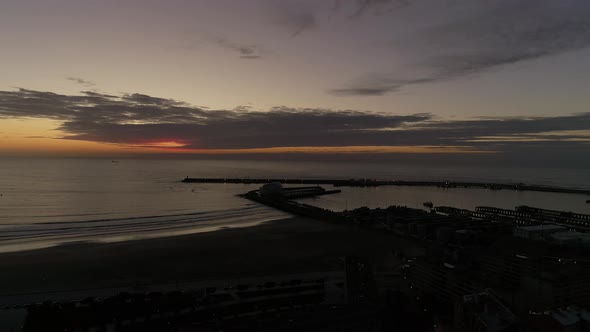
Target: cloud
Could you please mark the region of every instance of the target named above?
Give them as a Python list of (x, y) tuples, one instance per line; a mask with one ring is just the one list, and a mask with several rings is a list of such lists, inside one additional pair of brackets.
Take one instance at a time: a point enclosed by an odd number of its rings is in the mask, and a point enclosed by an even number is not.
[(330, 93), (337, 96), (379, 96), (384, 95), (396, 90), (400, 87), (393, 85), (389, 85), (373, 84), (369, 82), (365, 85), (359, 85), (353, 86), (349, 88), (344, 88), (334, 89), (330, 90)]
[(329, 90), (329, 93), (338, 96), (378, 96), (393, 92), (400, 90), (403, 86), (411, 84), (419, 84), (433, 81), (429, 78), (418, 79), (408, 80), (410, 79), (402, 80), (396, 80), (388, 78), (381, 74), (368, 74), (362, 78), (358, 79), (351, 83), (350, 83), (348, 87)]
[(96, 85), (94, 82), (77, 77), (67, 77), (66, 79), (70, 81), (72, 81), (82, 86), (87, 87), (91, 87)]
[(407, 115), (389, 115), (347, 110), (336, 111), (324, 109), (300, 109), (285, 107), (275, 107), (267, 112), (250, 112), (242, 107), (234, 110), (208, 110), (177, 101), (140, 94), (129, 94), (118, 96), (86, 92), (81, 95), (66, 95), (23, 89), (15, 91), (0, 91), (0, 118), (48, 118), (64, 122), (59, 129), (65, 133), (64, 138), (102, 142), (128, 144), (143, 144), (166, 141), (182, 142), (187, 148), (255, 148), (273, 146), (316, 146), (321, 143), (330, 146), (357, 144), (355, 137), (367, 142), (378, 142), (374, 138), (362, 139), (364, 131), (389, 127), (397, 127), (403, 124), (427, 120), (430, 116), (425, 114)]
[(368, 85), (364, 86), (358, 86), (347, 88), (334, 89), (330, 90), (331, 94), (339, 96), (378, 96), (383, 95), (396, 90), (396, 86), (377, 86)]
[(288, 29), (290, 37), (295, 37), (306, 31), (314, 28), (318, 26), (318, 20), (316, 16), (316, 8), (314, 7), (300, 2), (298, 3), (286, 1), (287, 2), (281, 2), (279, 7), (278, 7), (273, 15), (275, 16), (275, 23), (285, 26)]
[[(555, 142), (565, 138), (579, 138), (588, 140), (588, 135), (586, 132), (590, 126), (590, 113), (584, 113), (575, 115), (546, 117), (515, 117), (452, 121), (432, 121), (423, 124), (416, 128), (430, 134), (435, 133), (441, 137), (452, 138), (458, 142), (471, 140), (475, 138), (485, 137), (492, 138), (527, 136), (533, 138), (544, 138), (553, 137)], [(564, 131), (567, 135), (563, 135)]]
[(213, 38), (213, 42), (218, 46), (225, 49), (229, 50), (237, 54), (240, 59), (252, 60), (253, 59), (260, 59), (265, 52), (260, 45), (252, 44), (244, 44), (238, 43), (222, 37)]
[(394, 10), (408, 6), (411, 4), (411, 0), (354, 0), (354, 13), (349, 17), (354, 18), (359, 18), (369, 12), (372, 12), (376, 15), (380, 15), (393, 12)]
[(523, 117), (495, 118), (454, 121), (437, 119), (428, 114), (395, 115), (351, 110), (333, 110), (317, 108), (292, 108), (284, 106), (273, 107), (268, 112), (254, 112), (241, 106), (231, 110), (209, 110), (171, 99), (160, 98), (138, 93), (116, 96), (91, 92), (85, 92), (79, 95), (67, 95), (23, 89), (13, 91), (0, 91), (0, 118), (38, 118), (58, 120), (64, 139), (123, 144), (125, 145), (196, 149), (257, 149), (287, 147), (407, 146), (467, 149), (481, 151), (527, 151), (533, 148), (547, 155), (555, 151), (571, 150), (577, 154), (590, 149), (590, 113), (565, 116), (527, 118)]
[[(407, 62), (406, 67), (412, 68), (414, 73), (422, 73), (402, 76), (398, 74), (388, 74), (388, 84), (379, 84), (377, 88), (373, 88), (375, 80), (383, 80), (380, 76), (369, 80), (353, 80), (344, 88), (338, 88), (328, 91), (337, 95), (380, 95), (396, 91), (404, 87), (459, 78), (492, 70), (505, 66), (571, 51), (583, 49), (590, 46), (590, 2), (583, 0), (565, 0), (561, 1), (545, 0), (532, 1), (524, 0), (504, 0), (494, 1), (472, 0), (443, 0), (436, 3), (431, 0), (423, 0), (422, 6), (413, 6), (415, 17), (427, 19), (433, 10), (441, 13), (439, 17), (427, 26), (416, 19), (405, 23), (408, 32), (392, 34), (396, 55)], [(358, 13), (362, 13), (372, 6), (386, 1), (363, 1)]]
[(288, 28), (291, 37), (295, 37), (307, 31), (318, 27), (322, 18), (322, 14), (326, 12), (337, 13), (341, 11), (349, 18), (357, 19), (369, 13), (376, 15), (382, 15), (410, 5), (410, 0), (334, 0), (329, 8), (324, 7), (321, 2), (306, 2), (282, 1), (274, 14), (275, 18), (275, 22)]

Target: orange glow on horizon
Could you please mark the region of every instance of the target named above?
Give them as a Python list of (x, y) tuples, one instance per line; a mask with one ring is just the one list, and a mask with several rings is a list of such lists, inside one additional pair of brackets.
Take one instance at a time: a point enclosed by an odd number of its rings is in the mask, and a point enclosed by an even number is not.
[(479, 151), (469, 147), (451, 146), (355, 146), (321, 147), (304, 146), (298, 147), (272, 147), (237, 149), (193, 149), (181, 148), (185, 144), (174, 142), (165, 142), (137, 145), (118, 144), (47, 138), (5, 138), (0, 141), (0, 154), (11, 155), (59, 155), (78, 156), (91, 155), (95, 156), (108, 155), (121, 155), (128, 154), (132, 155), (157, 153), (176, 154), (204, 154), (213, 155), (236, 154), (283, 154), (290, 153), (313, 154), (341, 154), (364, 153), (373, 154), (406, 153), (418, 154), (423, 153), (431, 154), (452, 153), (493, 153), (493, 151)]
[(135, 154), (141, 151), (121, 145), (82, 141), (60, 139), (42, 138), (3, 138), (0, 142), (0, 155), (29, 156), (39, 155), (48, 156), (54, 155), (59, 156), (96, 156), (116, 154)]
[(186, 146), (188, 144), (184, 143), (175, 141), (162, 141), (158, 142), (153, 142), (138, 144), (129, 144), (127, 145), (135, 147), (156, 148), (181, 148)]
[(175, 152), (209, 154), (262, 154), (287, 153), (331, 154), (364, 153), (382, 154), (391, 153), (496, 153), (493, 151), (480, 151), (469, 147), (455, 146), (339, 146), (335, 147), (327, 146), (299, 146), (297, 147), (273, 147), (257, 148), (235, 149), (174, 149)]
[(399, 153), (430, 154), (453, 153), (490, 153), (490, 151), (480, 151), (467, 146), (330, 146), (265, 147), (236, 149), (194, 149), (186, 148), (187, 143), (177, 139), (172, 138), (149, 142), (121, 144), (85, 141), (62, 138), (64, 133), (55, 129), (58, 122), (50, 120), (28, 119), (3, 119), (0, 123), (0, 155), (33, 156), (35, 155), (86, 156), (131, 155), (160, 153), (171, 154), (201, 154), (205, 155), (256, 154), (284, 154), (289, 153), (312, 154), (338, 154), (357, 153), (378, 154)]

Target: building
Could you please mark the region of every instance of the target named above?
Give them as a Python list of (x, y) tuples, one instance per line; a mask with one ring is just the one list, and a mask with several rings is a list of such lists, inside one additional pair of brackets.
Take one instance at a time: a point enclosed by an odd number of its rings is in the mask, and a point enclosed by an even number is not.
[(81, 301), (59, 302), (47, 301), (41, 304), (34, 304), (27, 306), (27, 314), (22, 331), (202, 331), (218, 331), (222, 330), (239, 331), (324, 331), (326, 326), (338, 331), (368, 331), (374, 315), (370, 310), (363, 311), (353, 308), (346, 303), (344, 284), (344, 275), (330, 274), (323, 278), (315, 279), (300, 279), (301, 275), (292, 275), (298, 279), (260, 281), (252, 284), (241, 284), (182, 291), (138, 293), (123, 293), (107, 298), (88, 298)]
[(564, 232), (558, 232), (550, 234), (550, 239), (561, 244), (575, 245), (582, 246), (590, 246), (590, 233), (585, 233), (569, 231)]
[(529, 317), (529, 322), (528, 324), (531, 330), (542, 332), (586, 332), (590, 331), (590, 313), (586, 310), (573, 307), (562, 309), (560, 309), (548, 312), (538, 313), (532, 313)]
[(498, 296), (491, 289), (487, 289), (483, 292), (464, 296), (457, 301), (455, 305), (455, 329), (459, 332), (505, 332), (518, 331), (518, 319), (502, 302)]
[(282, 196), (283, 192), (283, 187), (281, 183), (277, 182), (273, 182), (265, 184), (264, 185), (260, 187), (259, 192), (261, 195), (266, 196)]
[(409, 275), (411, 283), (410, 286), (413, 292), (420, 296), (432, 295), (439, 303), (447, 303), (452, 304), (459, 298), (467, 294), (471, 294), (480, 289), (479, 279), (475, 273), (467, 266), (447, 262), (427, 256), (423, 257), (415, 258), (411, 265)]
[(354, 305), (375, 305), (377, 300), (377, 288), (373, 273), (372, 265), (367, 258), (347, 256), (345, 258), (346, 290), (348, 303)]
[(568, 229), (562, 226), (550, 224), (545, 224), (541, 225), (531, 226), (518, 227), (514, 229), (514, 236), (532, 240), (542, 239), (546, 238), (547, 235), (558, 232), (566, 231)]
[(558, 246), (551, 242), (531, 241), (513, 238), (506, 241), (500, 241), (493, 246), (489, 247), (487, 253), (481, 256), (480, 263), (482, 278), (486, 283), (486, 287), (493, 287), (505, 300), (509, 302), (514, 311), (520, 314), (533, 310), (540, 312), (557, 308), (571, 306), (590, 307), (590, 262), (586, 256), (585, 248)]

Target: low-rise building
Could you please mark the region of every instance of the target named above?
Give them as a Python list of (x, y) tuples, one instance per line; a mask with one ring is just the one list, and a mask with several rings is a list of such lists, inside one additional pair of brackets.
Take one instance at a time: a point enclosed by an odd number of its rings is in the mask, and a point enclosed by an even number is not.
[(569, 231), (563, 232), (557, 232), (551, 234), (550, 239), (559, 243), (564, 244), (573, 245), (586, 246), (590, 246), (590, 233), (585, 233)]
[(590, 312), (584, 309), (580, 309), (576, 307), (571, 307), (563, 309), (559, 309), (548, 312), (536, 313), (531, 313), (529, 316), (529, 320), (528, 325), (531, 330), (541, 332), (586, 332), (590, 331)]
[(567, 228), (562, 226), (551, 224), (543, 224), (543, 225), (516, 227), (514, 230), (514, 236), (532, 240), (541, 239), (545, 238), (547, 235), (558, 232), (562, 232), (567, 230)]
[(517, 331), (519, 322), (517, 318), (491, 289), (486, 289), (484, 292), (466, 295), (459, 299), (455, 305), (455, 329), (459, 332), (501, 332)]

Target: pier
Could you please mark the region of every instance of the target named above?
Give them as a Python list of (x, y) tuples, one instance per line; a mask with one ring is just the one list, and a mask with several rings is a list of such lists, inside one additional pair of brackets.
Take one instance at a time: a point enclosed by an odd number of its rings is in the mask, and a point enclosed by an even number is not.
[(277, 182), (273, 182), (263, 185), (260, 189), (250, 191), (241, 197), (296, 215), (327, 221), (334, 221), (339, 220), (338, 214), (330, 210), (323, 209), (318, 207), (294, 201), (291, 199), (310, 197), (340, 193), (340, 190), (332, 190), (328, 191), (323, 188), (318, 186), (310, 187), (305, 187), (283, 188), (281, 184)]
[(453, 188), (477, 188), (495, 190), (506, 190), (529, 191), (560, 193), (590, 195), (590, 189), (583, 189), (558, 187), (535, 185), (529, 185), (522, 183), (513, 184), (509, 183), (460, 182), (444, 181), (414, 181), (392, 180), (360, 179), (297, 179), (275, 178), (195, 178), (187, 177), (180, 182), (189, 183), (221, 183), (244, 184), (260, 184), (271, 183), (313, 185), (332, 185), (336, 187), (366, 187), (389, 186), (417, 186), (430, 187)]

